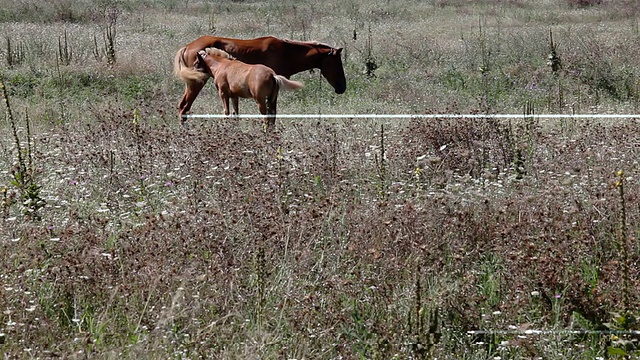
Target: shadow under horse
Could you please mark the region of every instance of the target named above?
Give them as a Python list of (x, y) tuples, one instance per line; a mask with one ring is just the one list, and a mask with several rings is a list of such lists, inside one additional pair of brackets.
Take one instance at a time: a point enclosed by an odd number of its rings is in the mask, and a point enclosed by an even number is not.
[(208, 36), (202, 36), (178, 50), (174, 60), (174, 74), (186, 83), (185, 91), (179, 104), (179, 115), (183, 124), (186, 120), (186, 115), (190, 110), (195, 99), (211, 76), (205, 69), (196, 69), (193, 65), (196, 61), (198, 52), (207, 48), (217, 48), (223, 50), (238, 60), (248, 64), (261, 64), (269, 67), (274, 70), (276, 74), (289, 78), (296, 73), (317, 68), (338, 94), (344, 93), (346, 89), (346, 81), (341, 56), (342, 48), (335, 48), (323, 43), (312, 41), (301, 41), (285, 40), (270, 36), (247, 40)]

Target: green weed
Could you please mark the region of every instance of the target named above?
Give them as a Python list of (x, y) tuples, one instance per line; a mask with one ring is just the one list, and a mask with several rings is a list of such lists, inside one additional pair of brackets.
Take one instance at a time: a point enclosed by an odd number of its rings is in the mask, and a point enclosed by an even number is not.
[[(6, 120), (0, 140), (0, 259), (0, 349), (8, 358), (296, 358), (463, 359), (510, 358), (580, 359), (633, 357), (637, 351), (638, 263), (637, 148), (638, 128), (635, 120), (536, 119), (542, 113), (624, 113), (637, 108), (637, 29), (632, 1), (571, 7), (568, 3), (439, 1), (427, 2), (347, 1), (308, 5), (226, 1), (214, 4), (155, 1), (12, 2), (0, 9), (0, 25), (9, 38), (3, 48)], [(267, 135), (256, 120), (194, 120), (189, 129), (180, 127), (176, 107), (184, 87), (170, 75), (175, 51), (198, 36), (210, 33), (245, 38), (269, 34), (320, 41), (343, 47), (348, 92), (338, 96), (318, 71), (293, 74), (306, 88), (279, 98), (280, 113), (330, 114), (335, 113), (514, 113), (517, 119), (284, 119)], [(216, 90), (207, 85), (194, 104), (193, 113), (220, 113)]]

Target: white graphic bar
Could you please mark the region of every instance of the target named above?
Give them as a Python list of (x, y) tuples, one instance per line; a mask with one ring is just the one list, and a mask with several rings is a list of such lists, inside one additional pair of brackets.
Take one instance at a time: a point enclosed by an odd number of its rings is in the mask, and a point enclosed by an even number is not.
[[(497, 119), (516, 119), (520, 118), (533, 119), (640, 119), (640, 114), (531, 114), (527, 115), (523, 114), (278, 114), (275, 118), (284, 119), (443, 119), (447, 118), (486, 119), (492, 118)], [(244, 114), (233, 116), (229, 116), (218, 114), (189, 114), (182, 117), (186, 119), (207, 118), (220, 118), (261, 119), (266, 115), (250, 115)], [(265, 117), (272, 117), (274, 116), (268, 115)]]

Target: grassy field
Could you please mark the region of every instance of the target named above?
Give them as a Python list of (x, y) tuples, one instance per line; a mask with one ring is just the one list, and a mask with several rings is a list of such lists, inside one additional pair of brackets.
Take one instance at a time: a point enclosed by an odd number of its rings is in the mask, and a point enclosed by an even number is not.
[[(0, 351), (5, 359), (43, 358), (160, 359), (624, 359), (639, 356), (640, 244), (640, 130), (637, 119), (537, 119), (532, 114), (634, 114), (640, 111), (640, 5), (635, 1), (558, 0), (304, 1), (242, 1), (106, 0), (0, 1), (0, 61), (5, 119), (0, 140)], [(342, 48), (348, 91), (338, 96), (317, 71), (294, 75), (306, 88), (279, 96), (279, 113), (336, 114), (521, 113), (516, 119), (278, 119), (274, 133), (264, 133), (259, 119), (191, 120), (188, 129), (180, 126), (176, 108), (184, 87), (171, 73), (176, 50), (201, 35), (210, 34), (246, 38), (267, 35), (324, 42)], [(210, 85), (194, 103), (193, 113), (222, 113), (221, 102)], [(241, 114), (257, 113), (255, 104), (246, 99), (240, 103)]]

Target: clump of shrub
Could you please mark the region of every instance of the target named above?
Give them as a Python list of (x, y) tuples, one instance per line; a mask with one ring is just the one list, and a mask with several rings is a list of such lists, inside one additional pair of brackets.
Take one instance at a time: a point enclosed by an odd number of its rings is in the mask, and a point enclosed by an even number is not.
[(597, 5), (601, 5), (603, 2), (603, 0), (566, 0), (566, 3), (571, 7), (588, 7)]

